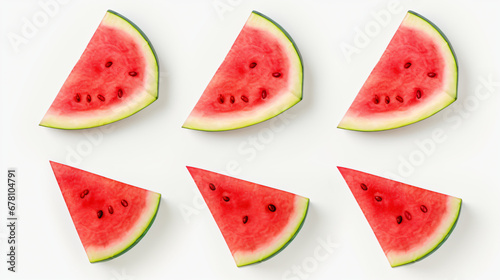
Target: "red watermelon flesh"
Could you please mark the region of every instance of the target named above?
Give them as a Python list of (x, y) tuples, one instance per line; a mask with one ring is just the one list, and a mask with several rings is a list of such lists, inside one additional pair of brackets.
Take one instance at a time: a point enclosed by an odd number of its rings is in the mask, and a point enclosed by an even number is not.
[(117, 257), (130, 249), (144, 236), (155, 219), (159, 204), (161, 195), (157, 193), (120, 182), (92, 173), (51, 161), (51, 165), (77, 232), (88, 256), (90, 262), (97, 262)]
[(293, 239), (300, 229), (304, 221), (308, 209), (309, 199), (298, 195), (205, 170), (192, 167), (187, 167), (215, 220), (232, 254), (237, 266), (242, 266), (265, 260), (279, 252)]
[(271, 118), (290, 108), (302, 99), (303, 68), (300, 55), (292, 39), (282, 27), (267, 17), (257, 12), (253, 11), (234, 43), (229, 52), (203, 93), (193, 110), (182, 127), (199, 130), (214, 131), (235, 129), (251, 125)]
[(50, 127), (66, 129), (76, 129), (93, 127), (113, 122), (131, 115), (142, 109), (157, 99), (158, 93), (158, 66), (155, 52), (148, 39), (137, 26), (121, 15), (113, 11), (108, 11), (76, 64), (41, 122), (40, 125)]
[(456, 100), (457, 96), (457, 83), (458, 69), (455, 55), (447, 39), (439, 29), (429, 21), (417, 13), (409, 11), (390, 42), (379, 61), (372, 71), (345, 115), (338, 127), (351, 130), (372, 131), (391, 129), (410, 124), (431, 116)]
[(267, 101), (272, 102), (276, 97), (275, 93), (279, 93), (282, 87), (286, 87), (290, 79), (288, 72), (290, 62), (283, 47), (278, 40), (275, 40), (272, 34), (251, 26), (242, 29), (228, 55), (212, 80), (205, 90), (209, 94), (201, 96), (197, 106), (205, 108), (203, 115), (209, 117), (213, 117), (222, 113), (233, 114), (251, 107), (256, 110), (260, 107), (265, 107)]
[(458, 219), (461, 207), (461, 199), (388, 179), (351, 169), (338, 167), (341, 173), (375, 234), (378, 241), (390, 263), (393, 267), (417, 261), (435, 251), (448, 238), (455, 226)]

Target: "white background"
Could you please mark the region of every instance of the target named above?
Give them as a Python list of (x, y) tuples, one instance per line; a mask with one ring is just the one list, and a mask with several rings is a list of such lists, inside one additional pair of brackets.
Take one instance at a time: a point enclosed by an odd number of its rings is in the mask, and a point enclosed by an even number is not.
[[(500, 90), (498, 14), (500, 3), (496, 1), (245, 1), (231, 0), (187, 1), (100, 1), (58, 2), (48, 10), (42, 6), (49, 1), (0, 1), (1, 30), (0, 91), (1, 116), (0, 253), (5, 260), (7, 239), (6, 216), (6, 168), (15, 167), (18, 172), (18, 273), (8, 272), (4, 260), (0, 265), (0, 279), (415, 279), (498, 279), (500, 255), (500, 203), (500, 127), (498, 110)], [(211, 133), (182, 129), (182, 124), (220, 64), (252, 10), (260, 11), (281, 24), (291, 35), (299, 47), (304, 63), (304, 99), (276, 120), (229, 132)], [(443, 30), (455, 49), (460, 69), (458, 100), (440, 113), (416, 124), (390, 131), (366, 133), (336, 129), (337, 125), (396, 30), (407, 10), (413, 10), (427, 17)], [(37, 126), (94, 32), (107, 9), (113, 9), (132, 20), (147, 34), (158, 54), (161, 73), (159, 99), (137, 115), (104, 127), (78, 131), (65, 131)], [(185, 165), (192, 165), (293, 192), (311, 198), (310, 210), (304, 226), (295, 240), (280, 254), (260, 264), (237, 268), (216, 225), (186, 169)], [(339, 164), (463, 198), (462, 214), (452, 235), (438, 251), (420, 262), (397, 268), (390, 267), (369, 226), (337, 169)], [(157, 219), (144, 239), (129, 252), (109, 262), (90, 264), (76, 233), (49, 164), (49, 159), (68, 164), (121, 181), (159, 192), (163, 196)], [(23, 35), (26, 24), (35, 24), (36, 29)], [(341, 50), (347, 46), (356, 52), (347, 54)], [(433, 139), (436, 133), (443, 137)]]

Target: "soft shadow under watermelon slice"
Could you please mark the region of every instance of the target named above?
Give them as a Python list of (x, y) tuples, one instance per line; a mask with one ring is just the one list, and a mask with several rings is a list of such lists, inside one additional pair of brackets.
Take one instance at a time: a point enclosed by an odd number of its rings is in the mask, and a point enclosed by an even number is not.
[(309, 199), (298, 195), (205, 170), (187, 166), (189, 171), (212, 214), (229, 248), (238, 267), (251, 264), (265, 260), (275, 255), (285, 248), (296, 236), (303, 224), (308, 210)]
[(458, 220), (461, 208), (462, 200), (458, 198), (413, 186), (359, 171), (342, 167), (337, 167), (340, 171), (371, 227), (391, 266), (395, 267), (417, 261), (427, 256), (439, 248), (452, 232)]
[(456, 58), (450, 43), (440, 29), (422, 16), (414, 12), (409, 11), (381, 57), (338, 126), (343, 129), (363, 131), (376, 131), (392, 129), (414, 123), (435, 114), (455, 101), (457, 97), (458, 69)]
[(114, 122), (136, 113), (156, 100), (158, 96), (158, 86), (159, 68), (155, 51), (145, 34), (134, 24), (123, 16), (113, 11), (108, 10), (80, 58), (67, 78), (61, 89), (40, 123), (41, 126), (63, 129), (81, 129), (99, 126)]
[(184, 128), (208, 131), (219, 131), (236, 129), (252, 125), (269, 119), (283, 112), (302, 100), (303, 68), (300, 54), (294, 42), (287, 32), (278, 24), (269, 18), (258, 12), (253, 11), (234, 43), (232, 47), (183, 125)]
[(82, 244), (91, 263), (112, 259), (126, 252), (139, 242), (151, 226), (156, 216), (159, 206), (161, 195), (157, 193), (113, 180), (96, 174), (51, 161), (51, 165), (66, 204)]

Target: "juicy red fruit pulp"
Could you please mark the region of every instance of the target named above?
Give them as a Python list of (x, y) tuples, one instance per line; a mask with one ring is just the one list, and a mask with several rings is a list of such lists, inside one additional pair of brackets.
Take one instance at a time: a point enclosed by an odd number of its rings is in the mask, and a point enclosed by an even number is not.
[(100, 26), (96, 31), (86, 50), (72, 71), (78, 75), (72, 75), (73, 79), (67, 79), (59, 95), (64, 97), (57, 102), (59, 103), (54, 102), (53, 107), (57, 109), (62, 113), (70, 113), (73, 111), (78, 111), (97, 110), (102, 107), (111, 107), (119, 104), (136, 90), (141, 89), (145, 79), (146, 60), (143, 56), (139, 45), (124, 31), (112, 27), (104, 26)]
[(375, 113), (380, 113), (410, 109), (415, 105), (424, 101), (435, 93), (440, 93), (444, 82), (443, 77), (445, 63), (437, 45), (431, 38), (412, 28), (401, 26), (394, 36), (380, 60), (363, 86), (352, 107), (357, 109), (360, 116), (369, 116)]
[(358, 181), (353, 178), (353, 187), (349, 186), (359, 204), (362, 205), (362, 210), (373, 229), (381, 246), (385, 250), (405, 251), (411, 249), (425, 241), (428, 236), (432, 234), (439, 225), (443, 217), (447, 212), (447, 202), (443, 203), (443, 199), (442, 195), (433, 195), (434, 193), (426, 190), (415, 188), (409, 189), (404, 193), (395, 193), (393, 185), (370, 178), (363, 178)]
[[(215, 76), (223, 77), (223, 79), (218, 79), (214, 78), (207, 87), (197, 106), (205, 107), (204, 114), (208, 116), (223, 113), (229, 113), (235, 111), (256, 110), (268, 100), (272, 100), (274, 95), (284, 88), (289, 82), (289, 74), (287, 69), (290, 69), (289, 61), (282, 46), (272, 35), (265, 31), (250, 27), (244, 27), (235, 42), (227, 58), (219, 68)], [(207, 92), (212, 93), (207, 95)]]
[[(234, 186), (235, 182), (225, 181), (221, 181), (221, 178), (206, 178), (208, 183), (199, 188), (214, 217), (221, 217), (217, 221), (220, 229), (231, 251), (253, 251), (268, 243), (288, 224), (293, 212), (295, 195), (287, 192), (277, 192), (274, 190), (263, 186), (258, 188), (259, 195), (249, 192), (244, 188), (239, 188)], [(224, 224), (220, 220), (225, 220)]]

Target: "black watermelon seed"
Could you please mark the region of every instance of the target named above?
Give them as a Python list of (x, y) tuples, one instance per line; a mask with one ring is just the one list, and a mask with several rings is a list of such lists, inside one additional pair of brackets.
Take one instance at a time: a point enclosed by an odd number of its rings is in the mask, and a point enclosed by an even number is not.
[(402, 217), (403, 216), (397, 216), (396, 219), (397, 223), (400, 224), (401, 224), (402, 220), (403, 220)]
[(113, 62), (109, 61), (107, 63), (106, 61), (105, 67), (109, 68), (110, 67), (112, 66)]
[(87, 94), (86, 98), (87, 102), (89, 102), (90, 103), (92, 99), (90, 95)]
[(243, 95), (241, 96), (241, 100), (245, 102), (246, 103), (250, 102), (249, 101), (248, 97), (247, 97)]
[(133, 77), (137, 76), (137, 72), (133, 71), (129, 72), (128, 74)]
[(382, 197), (378, 196), (375, 196), (375, 200), (379, 202), (382, 201)]
[(217, 99), (220, 104), (223, 104), (224, 102), (224, 96), (220, 94), (219, 95)]
[(76, 102), (80, 102), (81, 100), (81, 96), (78, 92), (75, 96), (75, 100)]
[(87, 195), (89, 194), (89, 190), (87, 189), (85, 189), (80, 195), (80, 196), (82, 199)]
[(222, 197), (225, 202), (227, 202), (231, 199), (227, 196), (224, 196)]
[(396, 96), (396, 100), (401, 103), (403, 103), (404, 99), (400, 96), (398, 96), (400, 95)]
[(279, 72), (275, 72), (271, 75), (276, 78), (277, 78), (281, 76), (281, 73)]
[(266, 90), (262, 90), (261, 94), (261, 98), (264, 99), (268, 98), (267, 97), (267, 91)]
[(437, 74), (433, 72), (430, 72), (426, 75), (429, 75), (427, 76), (433, 78), (437, 76)]
[(244, 216), (242, 220), (245, 225), (248, 221), (248, 216)]
[(410, 61), (409, 63), (408, 61), (406, 64), (405, 62), (404, 68), (408, 69), (411, 65)]
[(412, 218), (412, 216), (410, 212), (406, 211), (405, 210), (404, 214), (407, 220), (411, 220)]
[(128, 202), (124, 199), (123, 200), (122, 198), (121, 203), (123, 207), (127, 207), (128, 206)]
[(421, 205), (420, 208), (420, 210), (424, 213), (426, 213), (428, 210), (426, 206), (425, 205)]
[(367, 184), (361, 183), (360, 186), (362, 190), (366, 191), (368, 189), (366, 185)]
[(100, 101), (105, 101), (105, 97), (103, 95), (99, 94), (97, 96)]
[(97, 216), (99, 219), (102, 218), (103, 214), (103, 212), (104, 211), (100, 210), (97, 212)]
[(253, 62), (251, 63), (250, 63), (249, 67), (251, 68), (255, 68), (257, 64), (258, 63)]
[(416, 98), (419, 99), (422, 97), (422, 91), (419, 89), (417, 89), (416, 94)]
[(216, 189), (215, 185), (213, 183), (209, 183), (209, 188), (213, 191)]
[(274, 204), (269, 204), (268, 207), (269, 211), (274, 212), (276, 211), (276, 206), (272, 205)]
[(115, 213), (114, 212), (114, 210), (112, 206), (108, 206), (108, 212), (111, 214)]

